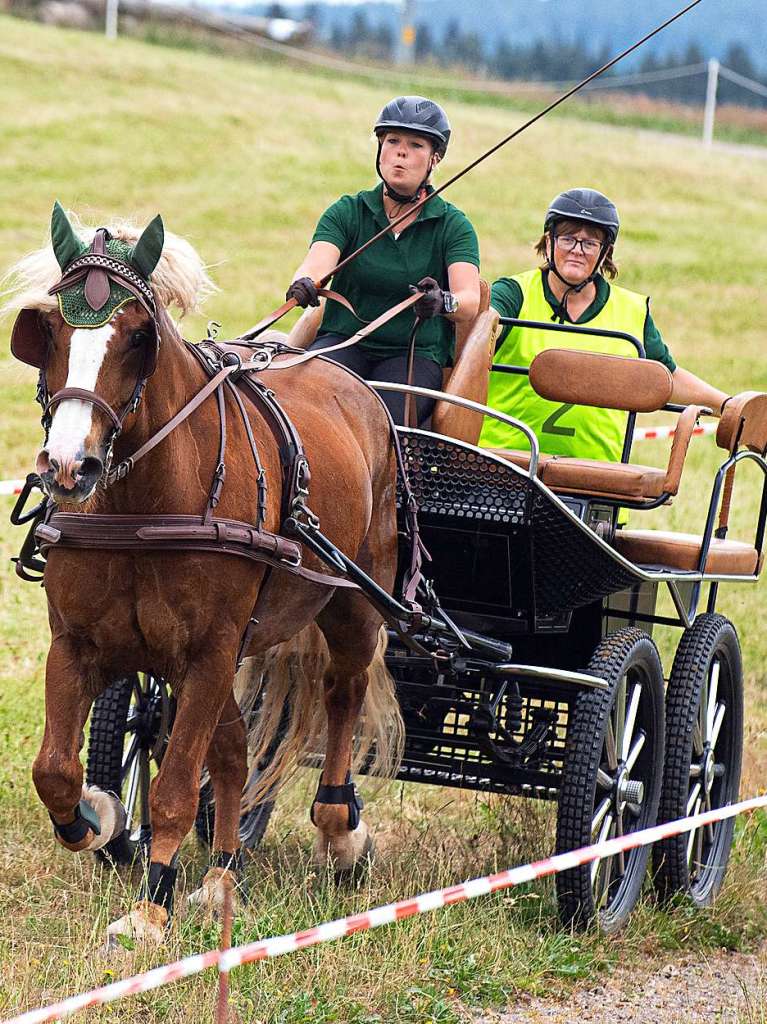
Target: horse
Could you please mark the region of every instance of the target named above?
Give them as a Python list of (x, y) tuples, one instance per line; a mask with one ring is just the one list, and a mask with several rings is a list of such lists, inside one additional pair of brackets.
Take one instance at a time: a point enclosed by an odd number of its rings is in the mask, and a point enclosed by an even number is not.
[[(44, 582), (52, 636), (45, 669), (45, 728), (31, 775), (60, 845), (74, 852), (98, 850), (123, 830), (126, 816), (118, 796), (84, 785), (80, 758), (83, 730), (93, 701), (113, 678), (138, 670), (163, 676), (175, 696), (177, 709), (165, 756), (150, 791), (151, 853), (143, 887), (130, 910), (106, 929), (112, 946), (120, 934), (162, 943), (173, 909), (177, 852), (195, 817), (201, 771), (206, 764), (214, 788), (216, 815), (210, 866), (195, 897), (216, 903), (243, 870), (237, 825), (247, 770), (246, 729), (232, 689), (239, 659), (271, 659), (270, 673), (279, 668), (273, 652), (290, 652), (313, 629), (323, 644), (321, 657), (292, 657), (305, 678), (292, 695), (296, 713), (268, 776), (272, 793), (295, 764), (302, 742), (317, 735), (316, 714), (308, 705), (324, 707), (326, 722), (324, 761), (311, 815), (317, 830), (314, 857), (344, 873), (365, 862), (373, 844), (349, 772), (364, 703), (364, 730), (383, 770), (397, 764), (403, 727), (391, 679), (383, 668), (382, 613), (296, 542), (285, 557), (245, 558), (226, 544), (113, 546), (93, 524), (192, 522), (227, 532), (231, 523), (279, 551), (286, 495), (299, 493), (300, 511), (317, 518), (324, 534), (389, 594), (393, 589), (397, 561), (396, 470), (389, 419), (377, 394), (344, 369), (321, 358), (280, 370), (278, 359), (257, 376), (262, 393), (273, 394), (307, 457), (293, 490), (280, 439), (262, 403), (228, 379), (188, 412), (213, 372), (182, 337), (168, 310), (188, 313), (215, 289), (198, 254), (188, 242), (165, 231), (159, 215), (142, 231), (125, 220), (94, 230), (54, 205), (50, 242), (12, 267), (9, 307), (17, 313), (10, 347), (17, 358), (39, 368), (46, 437), (35, 464), (56, 516), (81, 538), (79, 545), (56, 544), (53, 525), (37, 527), (48, 543)], [(282, 710), (268, 706), (272, 693), (291, 698), (286, 685), (266, 688), (266, 720), (277, 723)], [(157, 443), (158, 432), (186, 407), (186, 418)], [(133, 459), (154, 438), (146, 457)]]

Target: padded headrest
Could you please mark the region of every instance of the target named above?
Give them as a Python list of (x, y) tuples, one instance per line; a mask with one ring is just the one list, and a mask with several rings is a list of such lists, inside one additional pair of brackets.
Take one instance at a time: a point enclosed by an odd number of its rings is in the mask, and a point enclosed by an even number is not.
[(662, 364), (653, 360), (630, 358), (576, 350), (554, 348), (543, 351), (535, 357), (530, 367), (530, 384), (543, 399), (557, 402), (637, 412), (651, 412), (663, 408), (671, 398), (673, 383), (671, 372)]
[(718, 446), (728, 451), (732, 451), (736, 445), (746, 447), (755, 452), (763, 454), (767, 453), (767, 394), (753, 391), (748, 391), (734, 396), (727, 401), (718, 426), (716, 440)]

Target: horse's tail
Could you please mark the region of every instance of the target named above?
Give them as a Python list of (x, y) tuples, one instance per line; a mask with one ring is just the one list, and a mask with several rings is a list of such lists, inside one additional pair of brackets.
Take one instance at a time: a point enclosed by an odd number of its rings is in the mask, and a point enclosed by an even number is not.
[[(247, 660), (237, 678), (235, 691), (248, 729), (250, 762), (253, 767), (243, 797), (243, 809), (248, 810), (267, 799), (273, 799), (281, 787), (303, 766), (318, 765), (326, 744), (327, 724), (323, 696), (323, 679), (330, 660), (327, 645), (319, 628), (312, 623), (289, 641), (271, 648), (264, 656)], [(387, 640), (386, 628), (382, 626), (373, 660), (367, 670), (368, 678), (366, 694), (355, 738), (352, 771), (366, 763), (368, 775), (391, 776), (396, 773), (401, 759), (404, 742), (404, 728), (393, 680), (384, 663)]]

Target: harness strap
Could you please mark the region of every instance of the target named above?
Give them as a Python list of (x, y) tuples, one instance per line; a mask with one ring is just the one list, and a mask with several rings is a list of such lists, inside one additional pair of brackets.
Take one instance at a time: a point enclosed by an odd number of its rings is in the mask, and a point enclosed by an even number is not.
[(222, 369), (175, 415), (132, 455), (125, 459), (111, 470), (107, 476), (107, 485), (124, 478), (134, 467), (136, 463), (152, 450), (182, 422), (190, 416), (226, 378), (230, 376), (239, 368), (235, 365), (230, 365)]
[(107, 402), (93, 391), (76, 387), (65, 387), (54, 394), (45, 405), (44, 414), (48, 415), (53, 407), (64, 400), (75, 399), (89, 403), (104, 412), (118, 431), (122, 428), (122, 420)]

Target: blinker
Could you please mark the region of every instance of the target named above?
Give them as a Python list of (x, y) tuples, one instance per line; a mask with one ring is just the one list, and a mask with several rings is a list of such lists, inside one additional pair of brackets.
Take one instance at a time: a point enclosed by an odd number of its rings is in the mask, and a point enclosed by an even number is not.
[(42, 314), (37, 309), (22, 309), (19, 313), (14, 324), (11, 337), (11, 352), (16, 359), (38, 369), (43, 369), (46, 363), (47, 351), (47, 340), (42, 321)]

